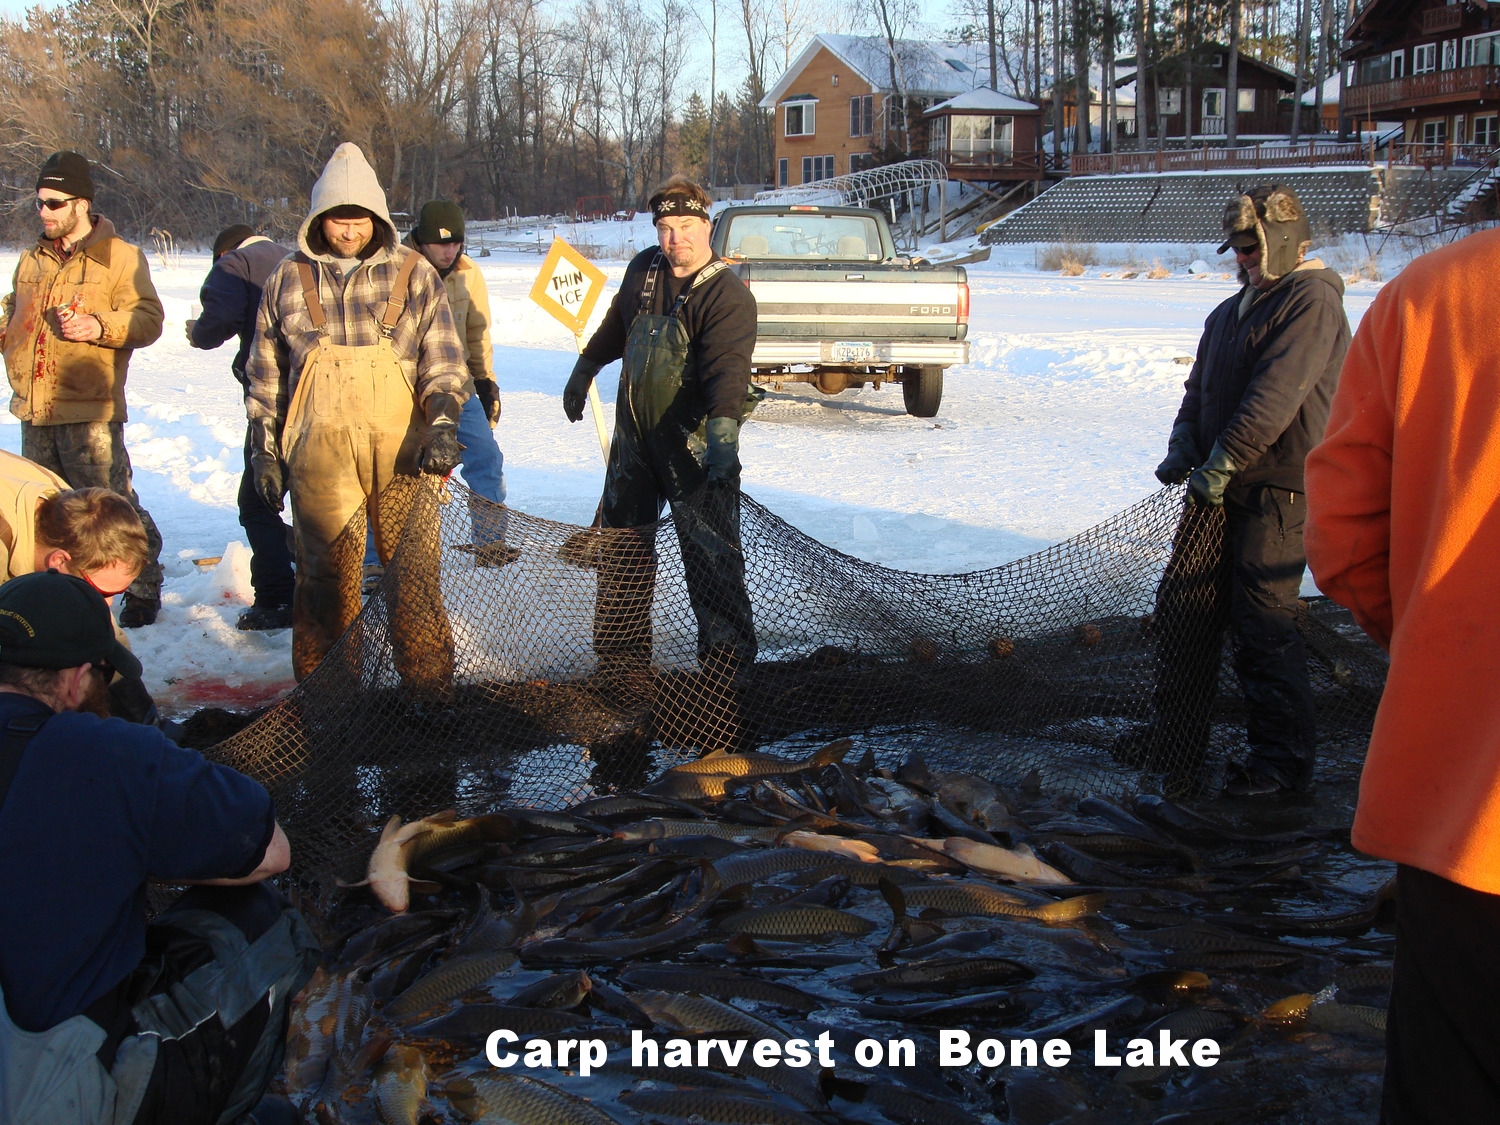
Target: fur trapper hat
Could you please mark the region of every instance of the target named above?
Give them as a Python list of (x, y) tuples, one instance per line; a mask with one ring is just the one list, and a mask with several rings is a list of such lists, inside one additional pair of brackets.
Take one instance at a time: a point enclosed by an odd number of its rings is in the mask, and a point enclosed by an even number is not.
[(1233, 245), (1242, 246), (1258, 245), (1261, 251), (1260, 275), (1268, 281), (1275, 281), (1289, 273), (1300, 263), (1311, 244), (1310, 227), (1305, 213), (1295, 193), (1289, 188), (1277, 184), (1256, 186), (1226, 204), (1222, 223), (1226, 238), (1218, 253), (1223, 254)]

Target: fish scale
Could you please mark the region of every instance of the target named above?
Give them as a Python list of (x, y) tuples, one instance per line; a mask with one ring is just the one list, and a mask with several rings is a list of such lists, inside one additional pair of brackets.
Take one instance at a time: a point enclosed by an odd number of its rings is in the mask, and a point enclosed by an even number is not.
[(739, 1010), (712, 998), (653, 990), (643, 990), (631, 993), (631, 998), (656, 1024), (665, 1024), (677, 1030), (698, 1034), (721, 1033), (780, 1039), (783, 1035), (778, 1029)]
[(479, 1125), (618, 1125), (617, 1121), (586, 1100), (540, 1080), (521, 1075), (472, 1075), (449, 1083), (443, 1095), (471, 1121)]
[(507, 949), (450, 959), (424, 976), (384, 1008), (385, 1018), (400, 1021), (455, 998), (484, 984), (516, 963), (516, 952)]

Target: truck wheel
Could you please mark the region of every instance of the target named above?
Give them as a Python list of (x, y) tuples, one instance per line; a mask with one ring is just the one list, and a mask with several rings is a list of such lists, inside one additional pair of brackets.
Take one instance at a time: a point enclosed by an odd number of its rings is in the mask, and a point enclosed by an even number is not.
[(902, 387), (906, 410), (909, 415), (921, 418), (931, 418), (937, 415), (942, 397), (944, 369), (940, 366), (905, 367), (903, 374)]

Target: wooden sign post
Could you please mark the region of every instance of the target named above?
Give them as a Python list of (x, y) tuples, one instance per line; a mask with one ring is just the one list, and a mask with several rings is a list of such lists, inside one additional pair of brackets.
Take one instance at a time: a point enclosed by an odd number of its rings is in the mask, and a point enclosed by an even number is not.
[[(531, 299), (571, 331), (580, 353), (584, 345), (583, 333), (588, 320), (605, 287), (606, 277), (602, 271), (562, 239), (555, 238), (530, 293)], [(610, 443), (597, 386), (591, 382), (588, 395), (602, 453), (607, 466)]]

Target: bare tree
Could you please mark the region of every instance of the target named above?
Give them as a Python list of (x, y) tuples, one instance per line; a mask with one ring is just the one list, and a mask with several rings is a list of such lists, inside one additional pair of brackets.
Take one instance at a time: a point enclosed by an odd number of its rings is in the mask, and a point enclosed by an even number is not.
[(1227, 71), (1225, 117), (1226, 147), (1233, 148), (1237, 146), (1238, 88), (1238, 65), (1241, 46), (1241, 0), (1229, 0), (1229, 57), (1227, 63)]

